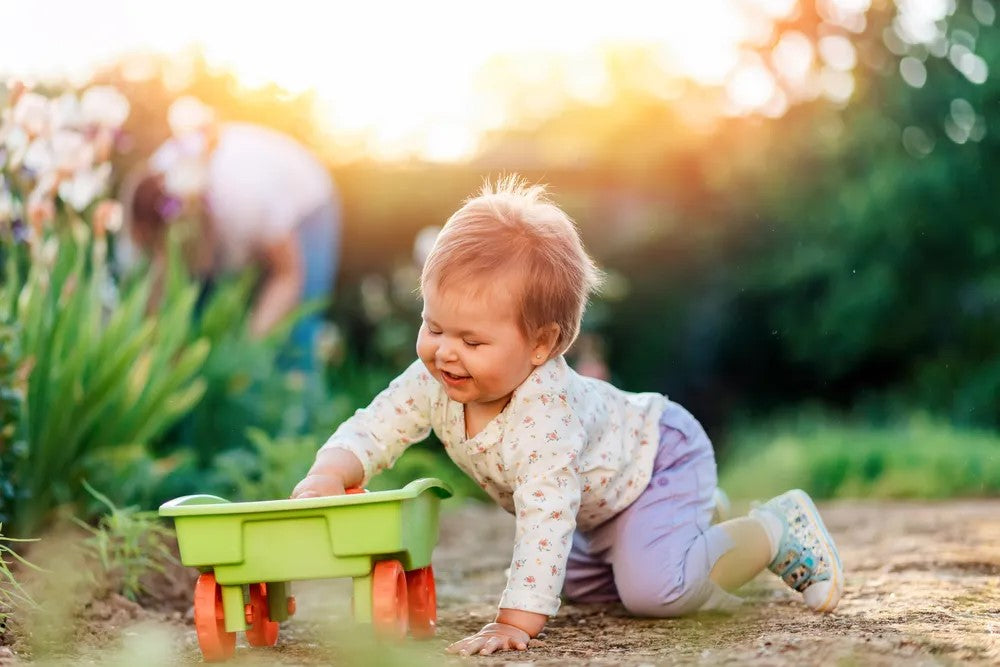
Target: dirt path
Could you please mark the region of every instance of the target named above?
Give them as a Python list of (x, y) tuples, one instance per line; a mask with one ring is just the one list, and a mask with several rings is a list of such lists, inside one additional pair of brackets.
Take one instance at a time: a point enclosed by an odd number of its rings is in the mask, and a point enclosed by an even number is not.
[[(565, 606), (550, 625), (543, 644), (526, 653), (474, 659), (477, 664), (597, 665), (706, 664), (772, 665), (883, 664), (1000, 664), (1000, 501), (937, 503), (839, 503), (822, 507), (829, 527), (839, 544), (847, 573), (846, 595), (834, 616), (813, 615), (771, 575), (763, 575), (743, 591), (748, 603), (733, 615), (703, 615), (687, 619), (658, 621), (628, 618), (620, 607)], [(467, 660), (445, 657), (440, 651), (448, 643), (475, 631), (492, 616), (509, 557), (512, 518), (495, 509), (472, 505), (443, 516), (442, 539), (435, 556), (439, 606), (439, 638), (394, 649), (369, 643), (362, 632), (350, 632), (347, 582), (317, 582), (296, 585), (299, 614), (283, 628), (278, 649), (250, 650), (241, 640), (236, 653), (240, 664), (467, 664)], [(142, 610), (122, 603), (89, 606), (87, 627), (76, 630), (77, 653), (64, 656), (65, 663), (106, 662), (112, 646), (121, 664), (197, 664), (200, 660), (192, 631), (180, 612)]]
[[(841, 503), (823, 508), (828, 527), (838, 541), (848, 575), (845, 597), (835, 615), (821, 616), (806, 611), (794, 594), (769, 573), (761, 576), (743, 592), (749, 599), (744, 609), (731, 616), (705, 616), (679, 620), (655, 621), (627, 618), (620, 608), (597, 609), (566, 605), (550, 625), (545, 647), (526, 656), (540, 665), (584, 665), (669, 663), (828, 665), (843, 660), (865, 664), (937, 664), (961, 661), (1000, 662), (1000, 502), (876, 505), (868, 503)], [(451, 517), (438, 556), (442, 574), (442, 634), (451, 640), (473, 630), (493, 612), (491, 603), (503, 586), (502, 570), (507, 557), (499, 547), (491, 558), (471, 560), (458, 532), (471, 526), (479, 533), (470, 542), (502, 545), (511, 524), (482, 511), (480, 521)]]

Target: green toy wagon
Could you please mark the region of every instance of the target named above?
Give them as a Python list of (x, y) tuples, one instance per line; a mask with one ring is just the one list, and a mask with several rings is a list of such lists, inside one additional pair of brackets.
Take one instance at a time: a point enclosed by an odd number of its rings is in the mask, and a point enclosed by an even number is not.
[(431, 556), (438, 537), (439, 501), (452, 493), (440, 479), (417, 479), (400, 490), (372, 492), (353, 489), (343, 496), (233, 503), (212, 495), (192, 495), (168, 501), (159, 508), (160, 515), (174, 519), (182, 564), (202, 571), (195, 586), (194, 605), (195, 626), (200, 647), (206, 661), (223, 661), (233, 655), (237, 631), (244, 631), (250, 646), (271, 646), (277, 642), (279, 623), (295, 613), (295, 602), (288, 589), (291, 580), (353, 577), (353, 611), (357, 621), (372, 623), (379, 635), (429, 637), (435, 634), (436, 602)]

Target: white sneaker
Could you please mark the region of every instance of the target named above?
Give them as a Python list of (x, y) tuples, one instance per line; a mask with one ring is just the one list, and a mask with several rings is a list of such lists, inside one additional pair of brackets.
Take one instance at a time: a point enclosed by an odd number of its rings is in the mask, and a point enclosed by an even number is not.
[(776, 497), (759, 506), (754, 512), (768, 512), (777, 517), (783, 526), (783, 532), (776, 555), (768, 568), (784, 580), (787, 585), (802, 593), (805, 603), (814, 611), (829, 612), (836, 607), (842, 595), (844, 578), (842, 566), (838, 551), (813, 502), (804, 491), (796, 489)]

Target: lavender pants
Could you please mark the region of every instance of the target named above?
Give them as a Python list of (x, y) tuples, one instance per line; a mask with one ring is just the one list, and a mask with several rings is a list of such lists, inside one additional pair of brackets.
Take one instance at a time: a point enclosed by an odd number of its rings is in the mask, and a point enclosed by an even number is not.
[(618, 515), (589, 531), (576, 531), (568, 564), (563, 593), (568, 600), (579, 602), (620, 602), (634, 615), (657, 617), (674, 617), (696, 611), (707, 601), (715, 588), (708, 576), (716, 561), (734, 546), (724, 529), (710, 525), (714, 504), (713, 494), (717, 484), (716, 465), (711, 443), (698, 421), (684, 408), (671, 402), (660, 419), (660, 441), (650, 483), (636, 501)]

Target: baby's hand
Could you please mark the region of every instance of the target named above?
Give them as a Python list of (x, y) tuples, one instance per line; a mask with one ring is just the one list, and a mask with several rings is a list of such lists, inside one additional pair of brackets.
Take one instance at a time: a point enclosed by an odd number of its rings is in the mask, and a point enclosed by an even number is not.
[(290, 497), (293, 498), (305, 498), (329, 496), (343, 495), (345, 492), (344, 482), (340, 476), (335, 474), (311, 473), (296, 485)]
[(522, 651), (527, 649), (531, 640), (528, 633), (514, 626), (502, 623), (494, 622), (486, 625), (478, 633), (450, 645), (446, 650), (450, 653), (457, 653), (463, 656), (467, 656), (476, 653), (483, 655), (489, 655), (497, 651), (516, 650)]
[(322, 448), (317, 454), (316, 460), (304, 479), (298, 483), (292, 492), (291, 498), (304, 498), (343, 495), (346, 487), (361, 487), (364, 475), (362, 464), (353, 453), (339, 448)]

